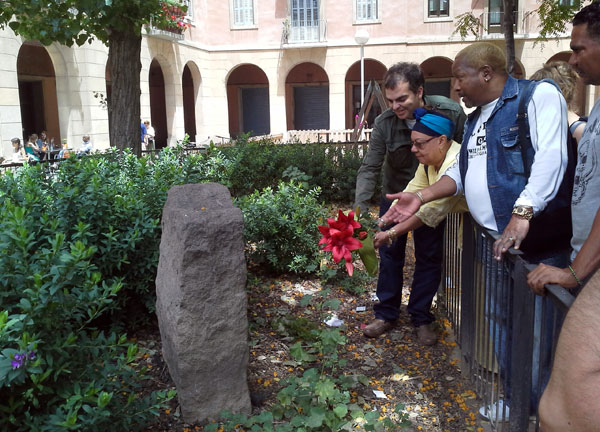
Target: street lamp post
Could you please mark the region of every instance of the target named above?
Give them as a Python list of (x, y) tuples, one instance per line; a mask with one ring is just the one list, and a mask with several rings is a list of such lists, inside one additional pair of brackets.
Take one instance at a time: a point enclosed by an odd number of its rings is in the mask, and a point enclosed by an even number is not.
[[(364, 104), (364, 45), (368, 42), (369, 38), (369, 32), (365, 29), (359, 29), (355, 34), (355, 39), (356, 43), (360, 45), (360, 51), (361, 73), (361, 99), (360, 97), (361, 103), (361, 110)], [(362, 123), (363, 119), (359, 117), (359, 124)]]

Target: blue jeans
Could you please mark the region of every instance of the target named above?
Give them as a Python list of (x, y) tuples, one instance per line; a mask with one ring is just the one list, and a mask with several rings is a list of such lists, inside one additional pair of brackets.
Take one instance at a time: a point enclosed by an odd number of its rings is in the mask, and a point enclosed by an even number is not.
[[(419, 326), (432, 323), (435, 319), (430, 310), (433, 299), (439, 287), (441, 279), (443, 248), (444, 221), (435, 228), (424, 226), (413, 231), (415, 247), (415, 268), (408, 307), (408, 311), (411, 317), (411, 321), (414, 326)], [(406, 235), (402, 235), (390, 246), (383, 246), (379, 248), (380, 258), (380, 266), (377, 287), (377, 295), (380, 302), (374, 305), (375, 318), (390, 321), (398, 320), (402, 298), (403, 278), (403, 268), (405, 260)], [(386, 213), (392, 203), (388, 199), (382, 199), (380, 207), (380, 216)]]

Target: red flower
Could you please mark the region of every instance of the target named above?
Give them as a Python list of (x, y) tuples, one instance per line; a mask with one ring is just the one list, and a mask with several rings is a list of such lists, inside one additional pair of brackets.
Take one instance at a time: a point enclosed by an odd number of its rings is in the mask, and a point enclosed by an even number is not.
[(357, 239), (353, 237), (355, 228), (361, 228), (361, 224), (354, 219), (354, 212), (350, 211), (347, 216), (340, 210), (339, 211), (337, 220), (332, 218), (327, 219), (328, 226), (318, 226), (319, 231), (324, 235), (319, 242), (319, 246), (325, 244), (323, 250), (332, 252), (334, 262), (338, 263), (344, 257), (346, 270), (351, 277), (353, 273), (352, 255), (350, 251), (362, 248), (362, 243)]

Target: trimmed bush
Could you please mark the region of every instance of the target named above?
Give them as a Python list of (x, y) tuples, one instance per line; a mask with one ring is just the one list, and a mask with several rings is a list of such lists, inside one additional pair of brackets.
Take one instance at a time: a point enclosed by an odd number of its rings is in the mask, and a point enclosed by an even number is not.
[(320, 192), (319, 188), (308, 190), (302, 186), (292, 181), (288, 183), (281, 182), (276, 191), (269, 187), (261, 191), (236, 200), (236, 204), (240, 207), (243, 213), (245, 222), (245, 235), (250, 259), (260, 265), (264, 265), (271, 270), (280, 273), (286, 272), (307, 273), (315, 272), (319, 267), (320, 254), (318, 243), (320, 236), (317, 226), (325, 216), (325, 209), (317, 199)]
[[(61, 230), (61, 221), (50, 216), (39, 204), (41, 198), (23, 193), (24, 201), (32, 203), (33, 211), (18, 205), (4, 194), (0, 211), (0, 243), (5, 252), (0, 257), (1, 284), (0, 341), (0, 430), (23, 431), (53, 431), (76, 430), (94, 431), (117, 430), (140, 430), (171, 395), (155, 393), (145, 396), (139, 395), (144, 370), (137, 371), (130, 366), (136, 358), (137, 347), (127, 341), (126, 336), (103, 331), (93, 324), (112, 304), (122, 286), (119, 278), (103, 278), (93, 260), (99, 250), (88, 242), (88, 225), (80, 221), (70, 241)], [(15, 181), (9, 173), (4, 180)], [(19, 177), (25, 181), (26, 175)]]

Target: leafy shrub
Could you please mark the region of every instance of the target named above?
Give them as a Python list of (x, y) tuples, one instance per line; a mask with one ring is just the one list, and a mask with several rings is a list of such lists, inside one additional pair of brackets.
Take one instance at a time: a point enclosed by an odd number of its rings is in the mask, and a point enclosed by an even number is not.
[(281, 182), (277, 190), (268, 187), (261, 191), (257, 191), (248, 196), (237, 199), (236, 203), (243, 212), (245, 223), (245, 234), (246, 240), (249, 244), (249, 257), (258, 264), (264, 265), (276, 272), (314, 272), (318, 268), (320, 252), (318, 246), (320, 235), (316, 227), (325, 214), (323, 206), (317, 200), (320, 190), (317, 188), (308, 190), (292, 181), (287, 183)]
[(307, 183), (309, 189), (320, 187), (322, 191), (322, 198), (326, 201), (352, 202), (354, 198), (356, 175), (361, 163), (360, 145), (348, 144), (323, 144), (319, 143), (307, 144), (296, 143), (292, 144), (275, 144), (268, 140), (250, 142), (243, 136), (231, 147), (222, 149), (220, 153), (230, 161), (229, 185), (233, 196), (243, 196), (268, 187), (276, 187), (279, 181), (285, 178), (300, 180)]
[[(127, 342), (126, 336), (102, 331), (93, 324), (112, 304), (122, 285), (118, 277), (104, 279), (93, 261), (98, 248), (88, 243), (89, 224), (78, 223), (70, 241), (61, 230), (62, 222), (42, 209), (39, 197), (30, 196), (22, 198), (32, 203), (32, 211), (16, 204), (4, 194), (0, 209), (0, 244), (5, 252), (0, 257), (0, 271), (4, 275), (0, 282), (0, 402), (0, 430), (23, 431), (53, 431), (76, 430), (94, 431), (142, 429), (152, 415), (157, 414), (162, 402), (174, 396), (156, 393), (142, 397), (138, 396), (144, 371), (137, 371), (130, 366), (137, 354), (136, 346)], [(4, 183), (11, 183), (14, 179), (9, 173)], [(27, 181), (26, 174), (20, 178)]]

